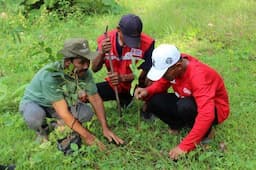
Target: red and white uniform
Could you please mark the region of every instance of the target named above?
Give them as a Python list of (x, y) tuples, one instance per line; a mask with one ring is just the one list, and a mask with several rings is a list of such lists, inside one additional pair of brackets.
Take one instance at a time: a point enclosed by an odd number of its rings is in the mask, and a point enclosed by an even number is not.
[(229, 101), (226, 89), (225, 88), (223, 80), (219, 74), (213, 69), (194, 58), (186, 54), (182, 54), (182, 56), (190, 61), (185, 72), (181, 77), (174, 80), (173, 81), (169, 81), (163, 78), (155, 82), (147, 88), (149, 96), (159, 93), (166, 92), (171, 85), (177, 97), (182, 98), (188, 96), (193, 96), (196, 102), (197, 106), (197, 111), (198, 113), (193, 126), (191, 130), (188, 134), (182, 141), (179, 145), (180, 148), (185, 151), (189, 151), (193, 149), (202, 139), (212, 124), (215, 116), (215, 108), (217, 109), (218, 123), (223, 122), (229, 115), (230, 110), (229, 105)]
[[(109, 54), (112, 60), (112, 61), (114, 72), (117, 72), (122, 75), (132, 73), (132, 72), (129, 66), (132, 62), (132, 57), (135, 57), (136, 61), (144, 58), (145, 53), (151, 46), (154, 41), (152, 38), (147, 35), (143, 33), (141, 33), (141, 39), (140, 48), (129, 48), (128, 46), (124, 46), (122, 50), (122, 54), (119, 58), (118, 52), (116, 47), (117, 35), (117, 31), (116, 29), (109, 32), (108, 31), (108, 36), (110, 39), (112, 46), (112, 48)], [(130, 82), (120, 82), (118, 86), (118, 92), (129, 92), (131, 86)], [(105, 64), (108, 71), (110, 71), (110, 65), (108, 55), (105, 55)], [(101, 35), (97, 40), (99, 50), (100, 48), (101, 50), (101, 45), (102, 41), (105, 37), (105, 35)], [(111, 84), (108, 78), (106, 78), (106, 81), (108, 81), (110, 85), (112, 85)]]

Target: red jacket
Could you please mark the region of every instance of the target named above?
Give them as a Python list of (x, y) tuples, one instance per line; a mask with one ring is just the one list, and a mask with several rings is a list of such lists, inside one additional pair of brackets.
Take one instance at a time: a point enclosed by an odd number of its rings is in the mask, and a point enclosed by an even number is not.
[(157, 93), (166, 92), (171, 85), (176, 95), (180, 98), (188, 96), (193, 96), (196, 102), (197, 106), (197, 111), (198, 113), (193, 126), (191, 130), (188, 134), (182, 141), (179, 145), (180, 148), (185, 151), (189, 151), (193, 149), (202, 139), (210, 127), (214, 119), (215, 111), (215, 106), (217, 109), (218, 123), (222, 122), (228, 117), (229, 113), (229, 101), (226, 89), (225, 88), (223, 80), (219, 74), (213, 69), (194, 58), (186, 54), (182, 54), (182, 57), (189, 59), (189, 63), (185, 72), (180, 79), (178, 78), (170, 82), (163, 78), (155, 82), (147, 88), (150, 97), (151, 96)]
[[(108, 36), (110, 39), (112, 46), (112, 48), (110, 54), (112, 61), (114, 72), (118, 72), (121, 75), (133, 73), (132, 72), (129, 66), (130, 65), (132, 61), (132, 57), (133, 57), (137, 60), (143, 59), (145, 53), (150, 47), (154, 41), (152, 38), (143, 33), (141, 35), (141, 40), (140, 47), (139, 49), (135, 48), (130, 48), (127, 46), (123, 47), (122, 52), (122, 56), (120, 57), (119, 58), (118, 53), (116, 47), (117, 31), (116, 29), (109, 32), (108, 31)], [(131, 86), (131, 82), (120, 82), (118, 86), (118, 91), (121, 92), (129, 92)], [(105, 64), (108, 71), (110, 71), (109, 56), (105, 55)], [(99, 50), (101, 47), (102, 40), (105, 38), (105, 35), (101, 35), (97, 40)], [(106, 78), (106, 82), (107, 80), (111, 86), (111, 84), (108, 78)]]

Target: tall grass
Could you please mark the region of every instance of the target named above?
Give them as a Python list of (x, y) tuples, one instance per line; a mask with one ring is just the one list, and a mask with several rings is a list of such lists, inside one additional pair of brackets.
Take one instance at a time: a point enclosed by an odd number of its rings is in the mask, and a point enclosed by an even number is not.
[[(256, 132), (254, 127), (256, 95), (256, 35), (255, 31), (256, 25), (256, 14), (255, 9), (256, 1), (250, 0), (174, 0), (148, 1), (131, 0), (117, 1), (124, 9), (123, 13), (117, 15), (109, 14), (98, 16), (85, 16), (79, 12), (69, 16), (64, 20), (59, 20), (57, 16), (42, 11), (40, 16), (29, 19), (25, 18), (19, 11), (15, 2), (0, 0), (6, 6), (0, 6), (0, 96), (0, 126), (1, 130), (0, 137), (0, 164), (16, 164), (18, 169), (254, 169), (256, 165), (256, 153), (255, 148)], [(56, 147), (56, 134), (53, 132), (49, 143), (41, 145), (35, 142), (35, 134), (27, 128), (18, 111), (18, 104), (23, 92), (24, 87), (40, 67), (50, 61), (48, 55), (39, 43), (44, 41), (45, 47), (50, 47), (55, 54), (62, 46), (65, 39), (72, 37), (86, 37), (89, 41), (91, 48), (96, 50), (96, 39), (99, 34), (103, 33), (106, 25), (110, 28), (115, 28), (121, 16), (127, 13), (137, 13), (143, 20), (145, 32), (155, 38), (156, 46), (162, 43), (171, 43), (177, 45), (181, 51), (194, 55), (221, 73), (224, 79), (230, 96), (231, 114), (228, 120), (216, 128), (217, 133), (215, 139), (207, 149), (200, 146), (186, 157), (175, 163), (168, 159), (168, 151), (177, 144), (186, 135), (187, 130), (182, 131), (182, 135), (172, 136), (168, 134), (166, 125), (158, 120), (151, 122), (142, 121), (140, 132), (136, 130), (137, 116), (137, 107), (133, 106), (125, 111), (124, 122), (119, 122), (115, 102), (106, 102), (105, 104), (108, 120), (115, 132), (126, 141), (126, 146), (118, 147), (112, 144), (108, 144), (103, 138), (99, 123), (94, 119), (89, 129), (107, 145), (108, 150), (103, 153), (92, 147), (83, 147), (80, 154), (65, 157)], [(103, 70), (94, 75), (97, 82), (102, 81), (107, 72)], [(227, 150), (223, 152), (219, 147), (220, 142), (224, 142), (227, 146)]]

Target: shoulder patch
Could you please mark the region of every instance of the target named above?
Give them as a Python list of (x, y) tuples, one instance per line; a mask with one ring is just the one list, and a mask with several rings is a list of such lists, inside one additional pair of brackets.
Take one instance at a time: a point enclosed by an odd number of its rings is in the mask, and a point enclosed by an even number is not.
[(140, 49), (131, 48), (131, 54), (134, 56), (142, 56), (142, 50)]

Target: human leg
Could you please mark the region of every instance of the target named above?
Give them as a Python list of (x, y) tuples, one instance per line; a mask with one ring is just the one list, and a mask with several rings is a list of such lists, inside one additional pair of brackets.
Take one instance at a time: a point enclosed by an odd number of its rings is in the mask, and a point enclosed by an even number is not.
[(37, 137), (36, 141), (40, 142), (46, 142), (48, 139), (49, 129), (46, 123), (46, 113), (44, 109), (39, 105), (34, 102), (27, 102), (29, 103), (21, 104), (20, 105), (19, 110), (21, 113), (25, 122), (29, 128), (35, 131), (37, 135)]
[(75, 106), (72, 106), (70, 109), (70, 110), (72, 114), (79, 122), (83, 123), (89, 121), (90, 121), (93, 116), (94, 113), (93, 112), (91, 108), (88, 103), (84, 103), (80, 102)]
[[(108, 82), (103, 82), (95, 84), (97, 85), (98, 92), (104, 102), (105, 101), (116, 100), (115, 92), (114, 91), (110, 85), (109, 86)], [(119, 94), (120, 103), (121, 107), (125, 107), (129, 105), (132, 100), (133, 97), (131, 96), (129, 92), (125, 93), (119, 93), (118, 96)]]
[(159, 118), (164, 122), (169, 125), (170, 128), (173, 129), (177, 130), (181, 129), (184, 126), (183, 121), (180, 120), (178, 116), (177, 107), (176, 103), (178, 100), (178, 99), (174, 93), (160, 93), (162, 94), (157, 94), (152, 97), (148, 102), (146, 111), (152, 113)]
[(133, 98), (133, 96), (131, 96), (129, 92), (125, 93), (119, 93), (120, 103), (121, 107), (124, 108), (128, 106), (131, 102)]
[(101, 82), (96, 84), (98, 91), (98, 92), (101, 97), (103, 101), (115, 100), (115, 95), (114, 91), (108, 83), (109, 82)]
[(193, 97), (184, 97), (186, 98), (182, 98), (178, 99), (177, 104), (177, 110), (179, 119), (183, 121), (185, 125), (191, 128), (193, 126), (197, 113), (197, 106), (195, 101)]
[(45, 110), (39, 105), (34, 102), (27, 102), (29, 103), (21, 104), (20, 105), (19, 110), (21, 113), (24, 119), (24, 120), (28, 126), (30, 128), (36, 131), (40, 131), (42, 130), (42, 126), (45, 120), (46, 116)]

